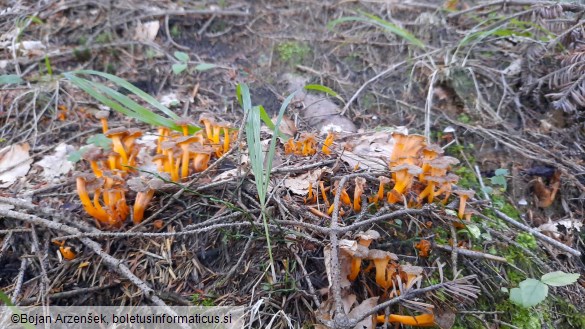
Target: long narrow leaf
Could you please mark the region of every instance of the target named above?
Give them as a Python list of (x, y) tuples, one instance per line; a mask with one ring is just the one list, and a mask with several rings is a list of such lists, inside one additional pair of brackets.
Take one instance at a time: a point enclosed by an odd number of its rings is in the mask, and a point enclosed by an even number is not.
[(297, 92), (295, 91), (286, 98), (283, 102), (279, 111), (274, 131), (269, 147), (269, 151), (267, 156), (266, 169), (264, 172), (265, 177), (264, 182), (265, 185), (263, 190), (267, 191), (270, 178), (270, 174), (272, 169), (272, 165), (276, 146), (277, 138), (280, 132), (279, 129), (281, 121), (286, 110), (288, 106)]
[(102, 72), (91, 70), (80, 70), (71, 72), (73, 74), (84, 74), (95, 75), (100, 76), (109, 80), (135, 94), (154, 107), (160, 110), (174, 120), (178, 120), (179, 116), (166, 107), (153, 97), (138, 88), (127, 81), (118, 77), (114, 75)]
[(421, 41), (408, 31), (401, 28), (396, 25), (386, 21), (374, 15), (363, 13), (366, 17), (353, 16), (349, 17), (343, 17), (332, 21), (327, 24), (328, 28), (332, 28), (340, 23), (357, 21), (379, 26), (383, 28), (389, 32), (394, 34), (404, 39), (410, 43), (421, 48), (425, 48), (424, 43)]
[(306, 90), (311, 90), (323, 92), (333, 97), (337, 98), (344, 103), (345, 103), (344, 99), (336, 92), (330, 88), (319, 84), (308, 84), (310, 85), (305, 85), (304, 88)]
[(101, 84), (95, 84), (97, 89), (107, 96), (123, 105), (126, 109), (131, 110), (129, 116), (154, 126), (164, 126), (174, 130), (181, 131), (180, 127), (173, 122), (175, 121), (163, 117), (150, 111), (119, 92)]

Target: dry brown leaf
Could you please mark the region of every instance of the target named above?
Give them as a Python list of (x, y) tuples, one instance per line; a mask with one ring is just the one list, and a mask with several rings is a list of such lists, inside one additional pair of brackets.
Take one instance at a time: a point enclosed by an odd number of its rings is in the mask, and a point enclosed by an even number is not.
[[(284, 115), (281, 120), (280, 126), (279, 127), (279, 131), (286, 135), (293, 137), (297, 132), (297, 128), (293, 120), (288, 117), (288, 116)], [(275, 124), (277, 120), (277, 117), (273, 117), (272, 120)]]
[(52, 180), (57, 178), (68, 173), (73, 169), (73, 165), (67, 158), (69, 152), (72, 147), (66, 144), (62, 143), (55, 148), (55, 152), (53, 154), (45, 156), (39, 161), (35, 163), (43, 168), (43, 174), (44, 179), (48, 180)]
[(25, 176), (30, 169), (33, 160), (30, 158), (29, 153), (30, 147), (28, 143), (22, 144), (14, 144), (6, 147), (0, 150), (0, 188), (5, 188), (13, 184), (17, 179)]
[(533, 187), (534, 192), (537, 197), (539, 201), (537, 206), (544, 208), (549, 207), (553, 202), (560, 187), (560, 179), (561, 173), (557, 170), (553, 175), (551, 179), (548, 187), (544, 184), (541, 178), (539, 176), (535, 181)]
[(331, 168), (324, 167), (322, 168), (318, 168), (314, 170), (308, 172), (294, 177), (290, 177), (284, 180), (284, 186), (290, 191), (295, 194), (305, 196), (308, 192), (309, 183), (312, 183), (314, 188), (318, 186), (317, 182), (320, 176), (321, 177), (323, 173), (327, 172), (331, 172)]
[[(349, 312), (348, 316), (350, 320), (357, 320), (357, 316), (371, 310), (372, 309), (377, 306), (379, 297), (374, 297), (367, 299), (353, 309)], [(376, 326), (373, 320), (372, 316), (368, 316), (357, 324), (353, 329), (374, 329)]]
[(138, 22), (135, 31), (134, 39), (138, 41), (151, 42), (155, 39), (160, 27), (160, 23), (158, 20), (155, 20), (144, 23)]

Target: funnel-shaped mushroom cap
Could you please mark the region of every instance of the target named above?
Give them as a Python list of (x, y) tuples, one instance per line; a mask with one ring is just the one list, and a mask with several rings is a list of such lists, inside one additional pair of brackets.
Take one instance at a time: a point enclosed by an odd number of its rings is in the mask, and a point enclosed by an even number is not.
[(417, 175), (421, 173), (422, 169), (419, 167), (415, 165), (409, 164), (402, 164), (391, 168), (392, 173), (393, 172), (397, 172), (397, 173), (402, 171), (406, 172), (410, 175)]
[(363, 258), (367, 258), (368, 256), (368, 252), (369, 252), (368, 248), (364, 246), (357, 243), (356, 241), (352, 240), (343, 239), (339, 241), (339, 246), (341, 251), (353, 257), (362, 259)]
[(454, 190), (453, 193), (457, 195), (467, 197), (465, 198), (470, 198), (474, 196), (475, 195), (475, 191), (471, 190), (457, 189), (459, 190)]
[(107, 119), (109, 117), (110, 113), (109, 111), (101, 110), (99, 111), (98, 111), (93, 115), (98, 119)]
[(128, 128), (120, 127), (119, 128), (111, 129), (109, 130), (105, 133), (106, 137), (111, 138), (117, 136), (124, 136), (128, 135), (129, 131), (129, 129)]
[(86, 151), (82, 154), (82, 158), (85, 160), (90, 161), (97, 161), (102, 160), (105, 158), (103, 153), (101, 149), (93, 145), (88, 145), (85, 149)]
[(358, 241), (359, 244), (365, 246), (365, 247), (369, 247), (372, 241), (376, 240), (380, 238), (380, 234), (377, 231), (373, 230), (369, 230), (365, 232), (361, 231), (356, 234), (355, 237)]

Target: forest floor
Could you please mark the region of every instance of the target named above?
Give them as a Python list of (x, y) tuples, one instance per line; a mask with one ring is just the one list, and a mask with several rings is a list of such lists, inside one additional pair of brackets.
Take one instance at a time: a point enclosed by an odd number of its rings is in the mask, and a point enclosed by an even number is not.
[[(342, 327), (343, 320), (360, 328), (375, 328), (374, 314), (433, 314), (435, 324), (442, 328), (585, 328), (584, 238), (585, 196), (585, 35), (583, 24), (585, 5), (539, 1), (305, 1), (301, 0), (135, 1), (8, 1), (0, 6), (0, 290), (16, 305), (170, 305), (245, 306), (250, 327), (299, 328)], [(156, 190), (140, 225), (132, 224), (136, 209), (114, 228), (101, 224), (88, 215), (79, 201), (79, 173), (92, 173), (89, 162), (79, 158), (89, 145), (106, 149), (112, 146), (95, 114), (109, 109), (109, 128), (136, 128), (141, 134), (135, 156), (145, 169), (161, 130), (144, 122), (146, 115), (130, 116), (85, 91), (99, 88), (106, 99), (131, 99), (166, 118), (185, 117), (198, 126), (205, 115), (230, 124), (231, 145), (211, 156), (210, 168), (175, 182), (163, 175), (164, 186)], [(459, 197), (431, 202), (416, 200), (424, 185), (418, 180), (400, 202), (381, 203), (363, 198), (363, 208), (344, 204), (339, 195), (323, 200), (320, 188), (342, 185), (355, 202), (360, 178), (367, 180), (366, 195), (376, 195), (378, 176), (392, 177), (387, 162), (396, 141), (391, 132), (407, 131), (437, 145), (460, 162), (449, 169), (460, 178), (454, 188), (476, 191), (466, 204), (473, 212), (470, 223), (457, 218)], [(248, 85), (253, 105), (261, 105), (274, 123), (282, 103), (296, 91), (283, 117), (281, 132), (301, 141), (314, 137), (319, 151), (309, 156), (285, 153), (284, 138), (277, 138), (271, 176), (257, 173), (247, 146), (252, 140), (245, 124), (249, 118), (236, 98), (236, 86)], [(397, 259), (389, 279), (374, 278), (373, 259), (365, 257), (357, 278), (346, 279), (353, 258), (344, 252), (365, 239), (358, 234), (372, 229), (380, 235), (369, 247), (392, 252)], [(524, 281), (560, 271), (582, 275), (566, 286), (551, 286), (543, 301), (527, 295), (524, 307), (509, 297)], [(132, 83), (172, 111), (171, 115), (158, 111), (154, 103), (104, 76), (78, 69), (105, 72)], [(338, 130), (330, 156), (321, 151), (327, 127)], [(410, 264), (421, 271), (405, 285), (399, 278)], [(259, 150), (267, 148), (274, 131), (261, 128)], [(131, 205), (139, 195), (122, 181), (122, 194)], [(259, 175), (270, 180), (263, 201)], [(310, 184), (317, 192), (316, 203), (307, 196)], [(146, 177), (143, 169), (123, 174)], [(379, 284), (391, 279), (390, 287)]]

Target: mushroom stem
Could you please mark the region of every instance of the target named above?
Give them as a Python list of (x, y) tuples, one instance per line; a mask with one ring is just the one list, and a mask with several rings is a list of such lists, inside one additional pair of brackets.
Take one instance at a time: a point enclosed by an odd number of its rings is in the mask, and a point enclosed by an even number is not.
[(361, 266), (362, 259), (361, 258), (353, 257), (351, 263), (350, 272), (347, 278), (351, 281), (354, 281), (357, 277), (359, 274), (359, 273)]
[(124, 148), (119, 136), (112, 136), (113, 148), (113, 150), (121, 156), (123, 165), (128, 165), (128, 155)]
[(330, 203), (327, 196), (326, 190), (324, 186), (324, 182), (323, 181), (319, 181), (319, 189), (320, 187), (322, 197), (324, 201), (324, 205), (325, 203), (326, 207), (329, 207), (330, 205)]
[(134, 224), (138, 224), (142, 221), (144, 216), (144, 212), (148, 204), (152, 198), (154, 194), (154, 189), (149, 189), (145, 192), (138, 192), (136, 198), (133, 209), (134, 211), (134, 215), (133, 220)]
[(81, 177), (76, 178), (76, 185), (78, 194), (83, 206), (85, 211), (91, 216), (101, 222), (108, 222), (108, 217), (104, 210), (101, 211), (95, 208), (90, 199), (88, 193), (85, 180)]
[(466, 195), (461, 195), (460, 198), (458, 212), (458, 216), (461, 220), (464, 216), (466, 206), (466, 202), (468, 198), (468, 196)]
[[(423, 327), (427, 327), (434, 326), (434, 315), (431, 313), (427, 314), (423, 314), (415, 316), (411, 316), (394, 314), (390, 314), (386, 320), (390, 323), (400, 323), (404, 325), (416, 326)], [(377, 323), (385, 323), (386, 319), (385, 315), (379, 315), (375, 318)]]

